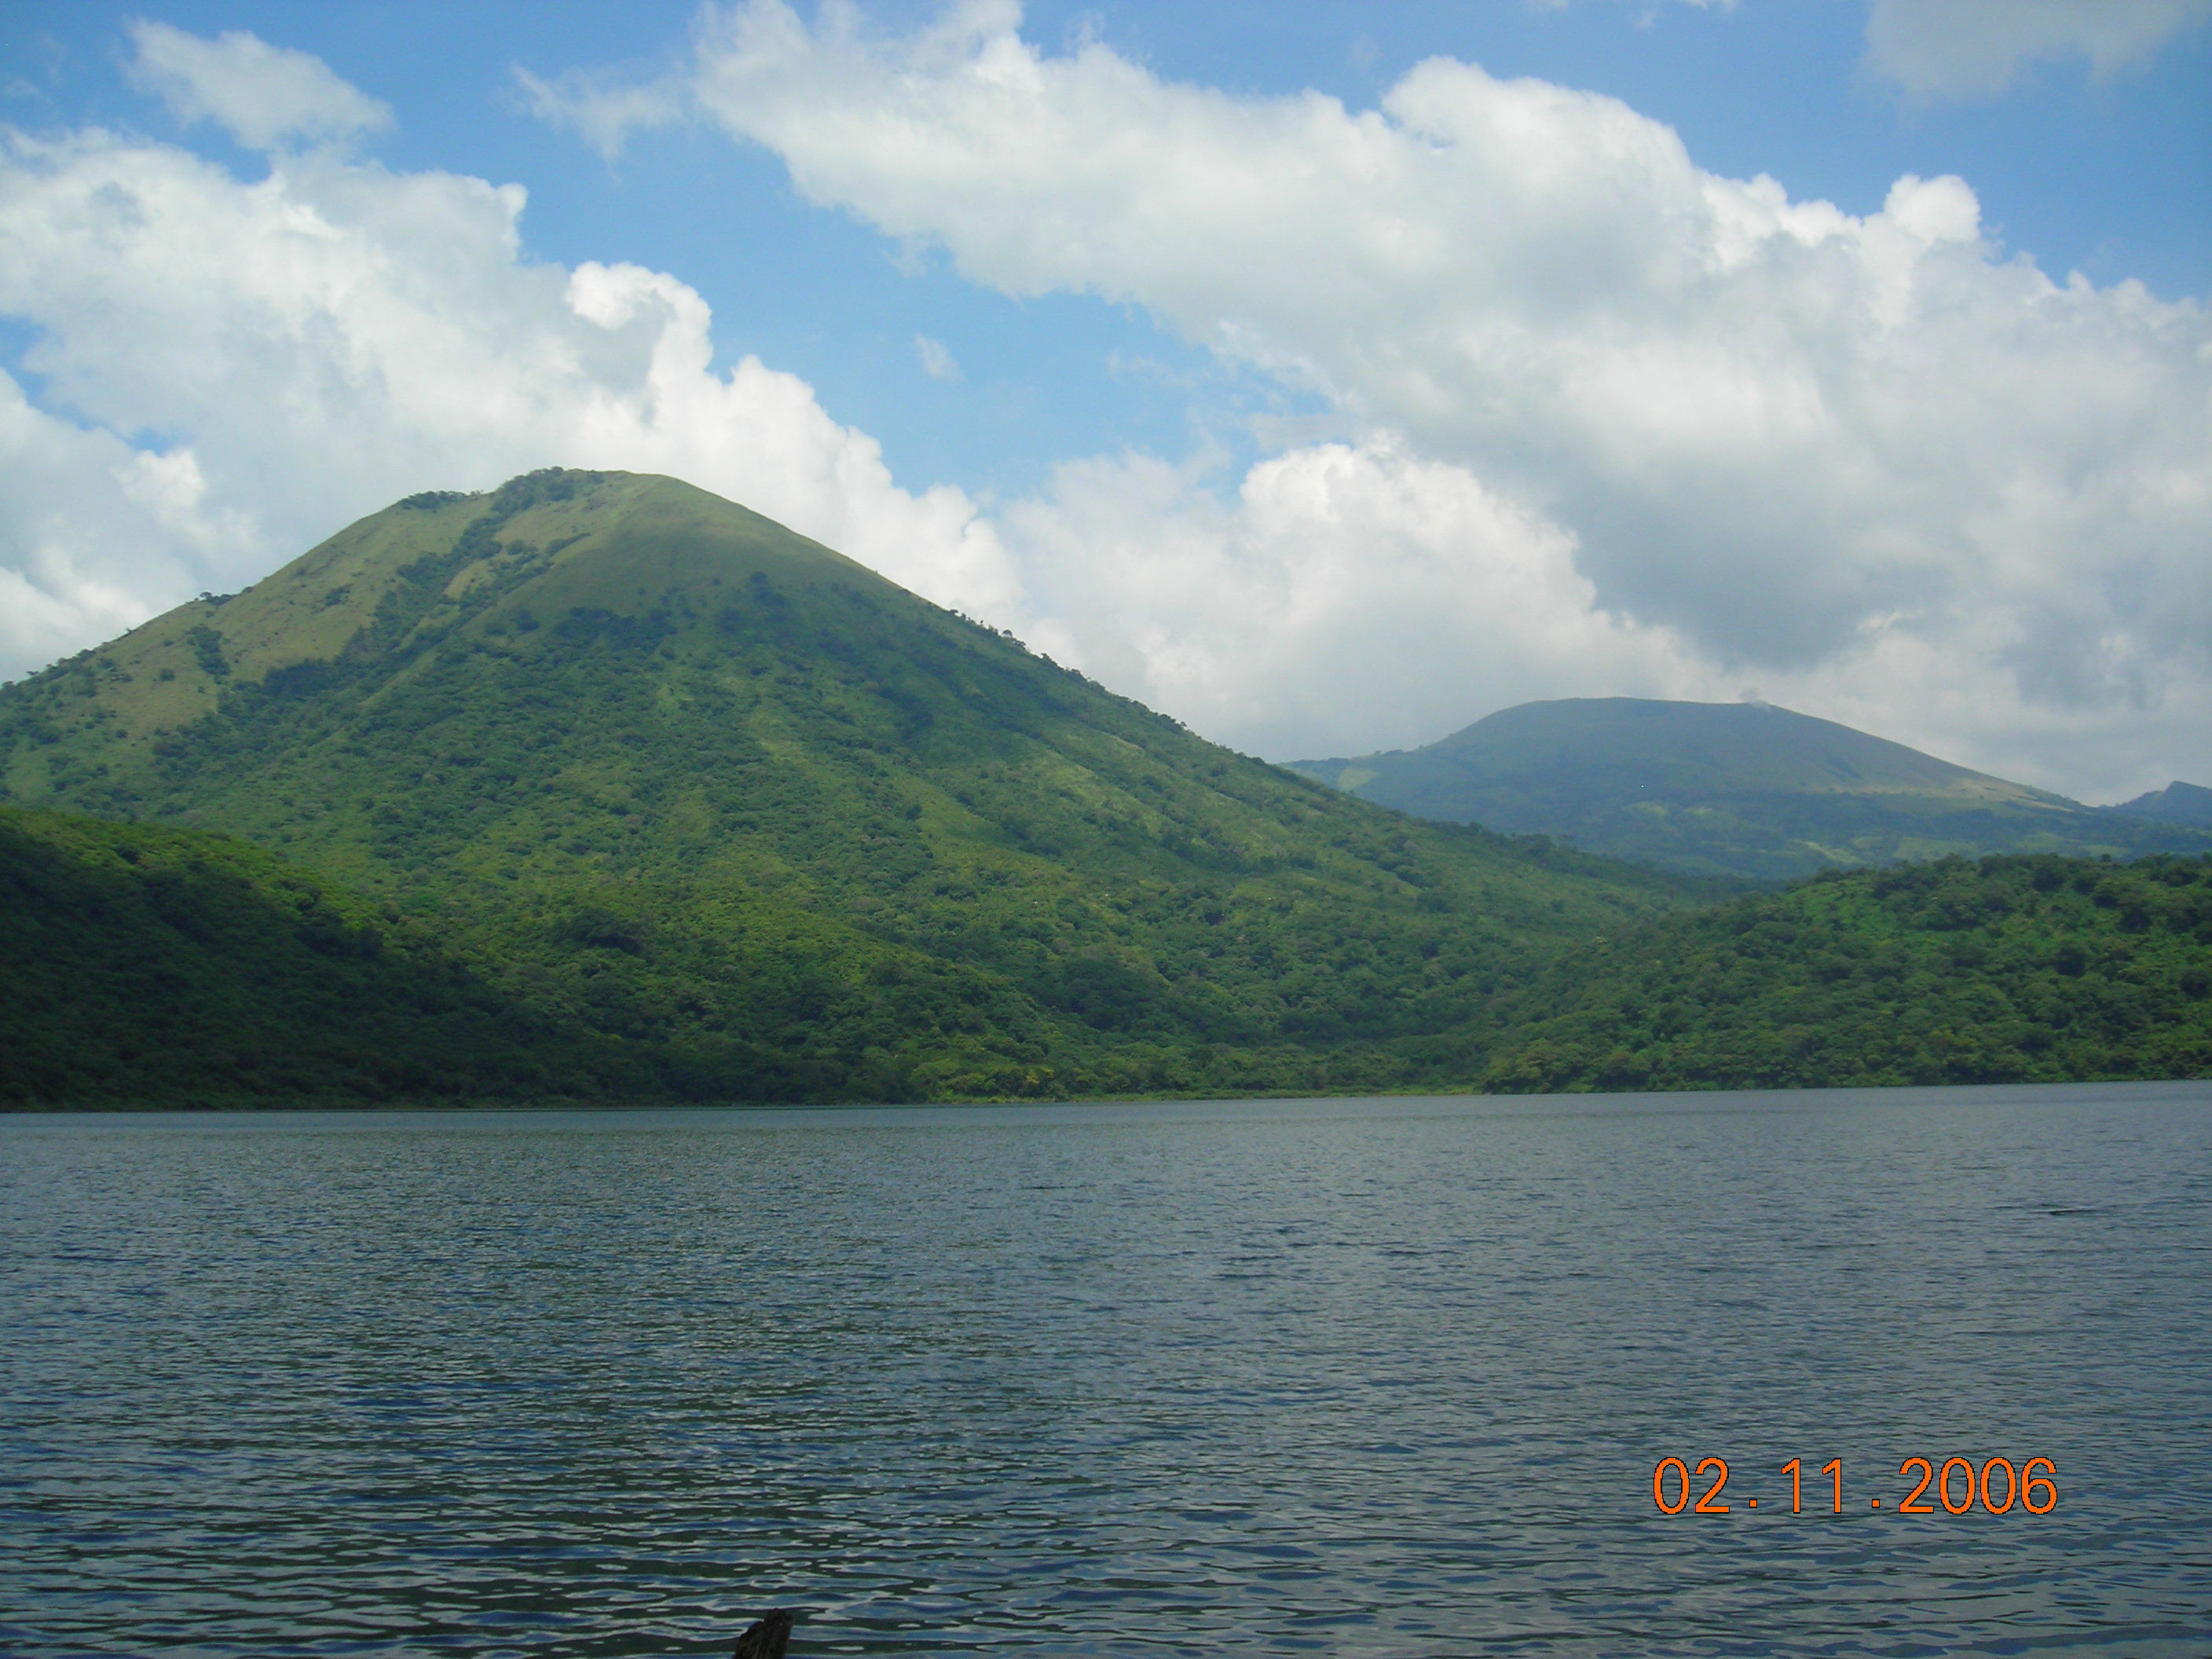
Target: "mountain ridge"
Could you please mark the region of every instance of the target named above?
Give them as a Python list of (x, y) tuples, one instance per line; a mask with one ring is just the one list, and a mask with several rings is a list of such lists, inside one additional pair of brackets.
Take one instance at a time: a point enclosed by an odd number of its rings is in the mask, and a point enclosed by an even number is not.
[(2212, 828), (2212, 789), (2175, 780), (2160, 790), (2148, 792), (2128, 801), (2099, 810), (2118, 814), (2148, 818), (2162, 822)]
[(1608, 697), (1519, 704), (1414, 750), (1291, 763), (1291, 770), (1419, 817), (1562, 837), (1587, 850), (1671, 870), (1779, 882), (1823, 869), (2002, 852), (2124, 856), (2212, 849), (2212, 836), (2076, 803), (2063, 796), (1972, 770), (1839, 724), (1761, 703), (1717, 704)]

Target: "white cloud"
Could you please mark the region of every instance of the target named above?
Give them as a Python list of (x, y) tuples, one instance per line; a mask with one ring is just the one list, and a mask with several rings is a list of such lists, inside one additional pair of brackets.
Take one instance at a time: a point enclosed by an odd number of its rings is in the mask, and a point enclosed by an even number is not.
[(173, 550), (196, 527), (186, 522), (181, 537), (161, 529), (162, 509), (190, 511), (190, 502), (134, 501), (127, 486), (162, 466), (163, 457), (134, 452), (113, 434), (85, 432), (33, 409), (14, 379), (0, 374), (0, 673), (52, 659), (133, 626), (157, 608), (147, 597), (149, 587), (188, 593), (189, 575)]
[(686, 90), (680, 78), (666, 77), (646, 82), (574, 70), (547, 79), (518, 65), (513, 72), (534, 113), (542, 119), (577, 131), (611, 163), (620, 156), (627, 133), (635, 128), (665, 125), (679, 119), (688, 110)]
[(1040, 496), (1007, 507), (998, 526), (1023, 575), (1026, 635), (1040, 648), (1237, 746), (1279, 758), (1352, 754), (1430, 741), (1491, 710), (1536, 698), (1620, 695), (1730, 702), (1747, 693), (1870, 731), (1958, 762), (2097, 799), (2121, 798), (2172, 775), (2212, 776), (2204, 734), (2212, 731), (2212, 690), (2201, 677), (2176, 677), (2153, 711), (2125, 688), (2138, 670), (2119, 641), (2098, 641), (2101, 668), (2124, 685), (2122, 698), (2051, 702), (2023, 716), (2012, 620), (1998, 612), (1939, 636), (1875, 622), (1820, 660), (1751, 675), (1695, 648), (1675, 631), (1607, 611), (1579, 568), (1574, 538), (1549, 517), (1486, 487), (1464, 468), (1419, 458), (1388, 441), (1304, 447), (1255, 465), (1224, 503), (1200, 473), (1140, 457), (1069, 463)]
[(0, 144), (0, 313), (32, 325), (31, 399), (0, 384), (0, 672), (17, 672), (204, 588), (250, 581), (352, 517), (425, 487), (481, 487), (548, 463), (668, 471), (743, 501), (1243, 747), (1277, 756), (1415, 743), (1525, 697), (1617, 693), (1732, 698), (1742, 688), (2004, 773), (2106, 799), (2179, 775), (2209, 778), (2212, 336), (2199, 307), (2046, 278), (1983, 240), (1972, 192), (1957, 179), (1906, 180), (1867, 219), (1696, 170), (1671, 132), (1610, 100), (1432, 62), (1362, 114), (1319, 97), (1265, 100), (1169, 85), (1095, 44), (1050, 60), (1018, 40), (1011, 7), (977, 5), (909, 40), (868, 36), (839, 11), (815, 33), (778, 7), (710, 20), (696, 93), (731, 125), (776, 144), (808, 192), (867, 214), (896, 236), (941, 241), (969, 274), (1013, 293), (1079, 289), (1144, 304), (1188, 335), (1333, 398), (1351, 441), (1300, 444), (1229, 481), (1139, 456), (1071, 461), (1041, 495), (987, 517), (957, 489), (901, 489), (871, 439), (832, 420), (805, 383), (750, 359), (714, 374), (707, 305), (676, 276), (624, 264), (535, 264), (520, 252), (520, 189), (444, 173), (396, 173), (322, 151), (281, 158), (255, 183), (180, 150), (99, 132)]
[[(0, 234), (24, 255), (0, 270), (0, 310), (35, 322), (46, 410), (15, 398), (0, 425), (0, 598), (9, 600), (8, 672), (105, 636), (198, 590), (248, 582), (350, 518), (423, 487), (481, 487), (549, 462), (671, 472), (744, 502), (937, 599), (1017, 627), (1042, 647), (1248, 747), (1274, 752), (1420, 740), (1498, 701), (1589, 689), (1674, 690), (1698, 684), (1669, 638), (1598, 614), (1559, 527), (1452, 468), (1376, 445), (1304, 447), (1255, 467), (1224, 507), (1199, 477), (1139, 457), (1070, 464), (1046, 495), (993, 523), (958, 489), (901, 490), (872, 441), (831, 421), (805, 383), (749, 358), (717, 377), (705, 301), (676, 277), (626, 264), (532, 265), (518, 252), (521, 191), (446, 174), (402, 174), (319, 156), (289, 161), (255, 184), (179, 150), (92, 132), (51, 144), (17, 137), (0, 155)], [(174, 447), (133, 449), (125, 435), (150, 430), (186, 434)]]
[[(197, 591), (248, 582), (349, 519), (423, 487), (481, 487), (549, 462), (671, 472), (745, 502), (939, 600), (1016, 627), (1041, 647), (1244, 746), (1274, 752), (1419, 740), (1498, 701), (1589, 689), (1671, 690), (1700, 685), (1668, 636), (1598, 614), (1559, 527), (1452, 468), (1378, 445), (1308, 447), (1261, 464), (1223, 505), (1200, 477), (1138, 457), (1074, 463), (994, 525), (958, 489), (901, 490), (872, 441), (831, 421), (805, 383), (750, 359), (714, 375), (707, 305), (681, 281), (629, 264), (532, 265), (517, 251), (522, 192), (448, 174), (400, 174), (325, 157), (289, 160), (256, 184), (175, 149), (89, 131), (56, 143), (15, 137), (0, 154), (0, 234), (23, 256), (0, 268), (0, 311), (35, 323), (45, 406), (0, 402), (0, 672), (15, 672), (107, 635)], [(128, 434), (184, 434), (171, 447), (132, 447)]]
[(2087, 59), (2095, 75), (2104, 78), (2144, 59), (2183, 31), (2212, 19), (2212, 0), (1874, 0), (1867, 32), (1871, 63), (1918, 97), (1977, 98), (2002, 93), (2034, 63)]
[(958, 380), (961, 377), (960, 367), (949, 349), (941, 342), (930, 337), (917, 334), (915, 342), (918, 360), (925, 373), (932, 378), (946, 380)]
[(1376, 442), (1304, 447), (1254, 465), (1224, 504), (1189, 471), (1139, 456), (1064, 465), (1044, 495), (1006, 509), (1001, 532), (1022, 563), (1037, 646), (1214, 735), (1281, 758), (1427, 742), (1487, 710), (1531, 698), (1609, 692), (1666, 696), (1708, 691), (1710, 673), (1668, 634), (1604, 614), (1574, 565), (1572, 540), (1541, 514), (1499, 496), (1463, 471)]
[[(2212, 637), (2211, 328), (2201, 305), (2050, 278), (1984, 237), (1973, 191), (1959, 179), (1899, 179), (1881, 211), (1863, 217), (1696, 167), (1674, 131), (1613, 100), (1437, 58), (1415, 67), (1370, 112), (1316, 94), (1265, 99), (1168, 82), (1093, 40), (1053, 58), (1022, 40), (1012, 0), (969, 0), (916, 33), (889, 36), (834, 6), (811, 27), (776, 0), (755, 0), (702, 22), (690, 98), (733, 134), (773, 149), (809, 198), (860, 215), (902, 243), (942, 246), (966, 276), (1016, 296), (1068, 290), (1141, 305), (1184, 336), (1330, 398), (1370, 449), (1457, 469), (1492, 499), (1520, 503), (1565, 536), (1593, 606), (1634, 639), (1672, 639), (1699, 673), (1856, 696), (1833, 676), (1920, 652), (1975, 691), (1977, 752), (2055, 752), (2033, 733), (2155, 732), (2170, 763), (2208, 769), (2193, 720)], [(2118, 739), (2041, 773), (2094, 788)], [(1874, 724), (1906, 736), (1926, 690)], [(1629, 674), (1593, 646), (1590, 678)], [(1235, 678), (1239, 649), (1224, 641), (1216, 674)]]
[(125, 69), (133, 82), (160, 95), (179, 120), (188, 124), (211, 118), (249, 149), (272, 150), (298, 141), (319, 142), (344, 139), (391, 125), (392, 111), (337, 76), (319, 59), (296, 50), (270, 46), (247, 31), (229, 31), (211, 40), (161, 22), (139, 20), (128, 27), (135, 53)]
[(38, 331), (25, 362), (42, 385), (35, 407), (11, 379), (0, 388), (0, 674), (16, 674), (190, 596), (252, 580), (353, 518), (424, 487), (484, 488), (532, 467), (556, 464), (670, 472), (749, 504), (943, 602), (1013, 617), (1017, 580), (990, 528), (957, 489), (899, 489), (872, 440), (829, 418), (805, 383), (748, 357), (720, 376), (712, 371), (708, 307), (676, 278), (628, 265), (531, 264), (518, 251), (521, 189), (440, 173), (399, 174), (319, 155), (282, 161), (265, 179), (251, 183), (184, 151), (90, 130), (55, 142), (0, 135), (0, 310)]

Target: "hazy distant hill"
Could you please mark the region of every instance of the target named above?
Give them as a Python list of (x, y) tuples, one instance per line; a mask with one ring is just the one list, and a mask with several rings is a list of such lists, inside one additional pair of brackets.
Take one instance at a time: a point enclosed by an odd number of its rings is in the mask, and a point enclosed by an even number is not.
[(2113, 813), (2212, 830), (2212, 789), (2179, 781), (2173, 781), (2162, 790), (2149, 793), (2106, 810)]
[(858, 1098), (1357, 1087), (1466, 1080), (1494, 996), (1575, 942), (1698, 897), (1692, 884), (1460, 827), (1419, 823), (1221, 749), (740, 507), (667, 478), (550, 471), (482, 495), (420, 495), (361, 521), (239, 596), (195, 602), (0, 693), (0, 797), (19, 805), (189, 823), (255, 841), (345, 890), (422, 921), (490, 991), (565, 1032), (626, 1045), (693, 1089), (748, 1098)]
[(1613, 698), (1534, 702), (1502, 711), (1431, 745), (1364, 757), (1294, 763), (1292, 769), (1359, 796), (1427, 818), (1565, 837), (1582, 849), (1679, 871), (1787, 880), (1829, 867), (2002, 852), (2119, 856), (2212, 849), (2212, 828), (2158, 821), (2148, 811), (2093, 809), (2054, 794), (1978, 773), (1840, 725), (1759, 703), (1711, 704)]

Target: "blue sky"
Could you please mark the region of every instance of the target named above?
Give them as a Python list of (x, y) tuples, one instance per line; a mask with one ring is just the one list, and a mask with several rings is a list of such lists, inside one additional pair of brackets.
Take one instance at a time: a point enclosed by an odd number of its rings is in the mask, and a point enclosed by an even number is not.
[[(0, 242), (0, 362), (21, 390), (0, 536), (0, 675), (95, 641), (204, 586), (235, 587), (405, 489), (487, 483), (531, 463), (652, 466), (739, 495), (941, 600), (982, 613), (1224, 741), (1279, 757), (1425, 741), (1514, 701), (1562, 695), (1762, 696), (2095, 799), (2211, 773), (2204, 303), (2212, 279), (2212, 8), (2194, 0), (1881, 0), (1413, 4), (866, 4), (849, 15), (802, 7), (16, 3), (0, 21), (14, 236)], [(319, 266), (281, 293), (276, 243), (307, 216)], [(120, 259), (104, 258), (88, 203), (138, 203)], [(286, 127), (265, 110), (350, 95), (362, 118)], [(459, 339), (497, 367), (441, 383)], [(1183, 180), (1228, 193), (1218, 230)], [(520, 214), (469, 180), (526, 190)], [(650, 366), (684, 346), (682, 388)]]

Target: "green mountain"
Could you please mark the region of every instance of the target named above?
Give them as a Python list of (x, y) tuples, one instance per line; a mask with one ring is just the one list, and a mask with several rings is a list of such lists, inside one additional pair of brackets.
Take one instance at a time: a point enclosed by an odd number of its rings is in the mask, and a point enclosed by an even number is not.
[(1481, 1086), (1504, 1091), (1785, 1087), (2212, 1076), (2212, 859), (2149, 858), (2130, 866), (2054, 857), (1996, 856), (1870, 871), (1827, 872), (1793, 890), (1634, 927), (1552, 967), (1516, 1002), (1525, 1023), (1499, 1045)]
[(1534, 702), (1504, 710), (1434, 744), (1408, 751), (1292, 763), (1292, 770), (1421, 817), (1560, 837), (1587, 851), (1679, 872), (1784, 882), (1819, 870), (2002, 852), (2124, 857), (2212, 849), (2212, 827), (2161, 821), (2154, 814), (2089, 808), (2065, 798), (1970, 770), (1832, 722), (1759, 703), (1713, 704), (1609, 698)]
[(922, 1098), (1452, 1086), (1478, 1072), (1497, 996), (1577, 942), (1705, 896), (1693, 884), (1462, 826), (1419, 823), (1217, 746), (744, 509), (665, 477), (548, 471), (481, 495), (419, 495), (359, 522), (240, 595), (201, 599), (0, 692), (0, 799), (19, 805), (191, 825), (243, 838), (382, 914), (410, 917), (494, 1003), (601, 1058), (574, 1060), (562, 1086), (754, 1099)]

